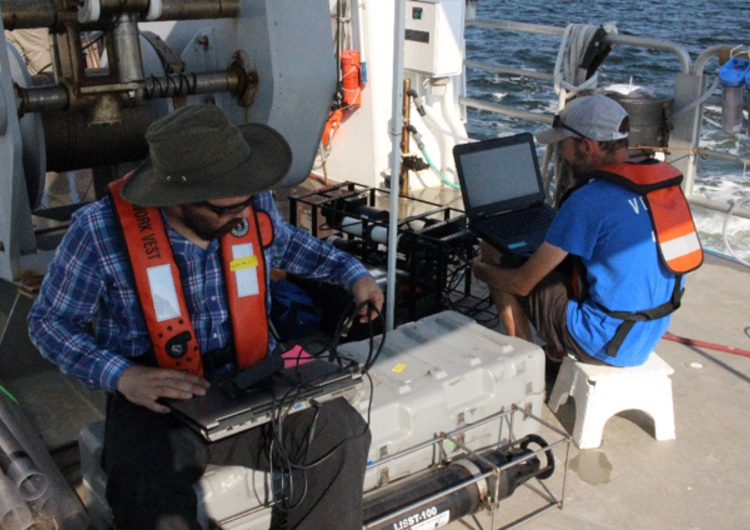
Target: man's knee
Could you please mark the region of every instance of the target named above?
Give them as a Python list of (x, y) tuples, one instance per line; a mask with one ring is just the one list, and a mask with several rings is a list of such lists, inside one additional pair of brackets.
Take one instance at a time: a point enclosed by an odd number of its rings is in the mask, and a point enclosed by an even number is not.
[(339, 398), (322, 404), (324, 409), (328, 409), (327, 412), (331, 420), (338, 422), (347, 427), (349, 434), (357, 434), (362, 432), (366, 427), (366, 422), (358, 411), (344, 398)]
[(317, 421), (321, 427), (329, 432), (332, 438), (336, 439), (336, 444), (346, 441), (351, 449), (361, 449), (368, 450), (371, 440), (371, 434), (367, 424), (360, 414), (342, 397), (322, 404)]

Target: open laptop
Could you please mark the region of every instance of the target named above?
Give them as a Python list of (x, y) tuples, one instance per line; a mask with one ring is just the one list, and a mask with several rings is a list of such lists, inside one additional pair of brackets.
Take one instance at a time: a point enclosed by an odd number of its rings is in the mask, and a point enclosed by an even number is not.
[(555, 210), (546, 203), (533, 137), (530, 133), (522, 133), (517, 135), (458, 145), (454, 147), (453, 152), (470, 230), (503, 253), (519, 258), (528, 258), (542, 243), (555, 214)]
[(339, 397), (362, 383), (361, 368), (356, 364), (342, 367), (338, 364), (318, 359), (314, 359), (279, 371), (256, 384), (239, 392), (234, 387), (233, 377), (212, 385), (206, 395), (186, 400), (169, 399), (164, 401), (177, 417), (209, 441), (216, 441), (268, 422), (272, 414), (280, 411), (292, 413), (310, 407), (310, 400), (322, 402)]

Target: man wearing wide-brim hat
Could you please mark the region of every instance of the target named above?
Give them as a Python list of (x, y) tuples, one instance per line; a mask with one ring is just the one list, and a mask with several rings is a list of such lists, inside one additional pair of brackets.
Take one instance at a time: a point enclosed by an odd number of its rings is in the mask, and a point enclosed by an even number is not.
[(200, 529), (196, 518), (197, 500), (192, 488), (209, 463), (268, 469), (270, 460), (293, 472), (288, 478), (287, 499), (278, 499), (273, 523), (291, 528), (361, 528), (362, 484), (371, 434), (361, 416), (342, 398), (287, 417), (272, 440), (270, 427), (255, 428), (210, 444), (175, 418), (160, 398), (187, 399), (205, 394), (214, 375), (263, 362), (277, 343), (268, 331), (269, 281), (271, 267), (337, 284), (350, 290), (365, 319), (381, 308), (384, 295), (360, 262), (281, 220), (270, 192), (283, 178), (291, 167), (292, 153), (284, 138), (272, 128), (257, 124), (233, 127), (219, 108), (209, 105), (187, 106), (151, 124), (146, 134), (150, 152), (147, 162), (109, 187), (113, 195), (79, 210), (53, 261), (29, 317), (30, 336), (42, 354), (88, 387), (112, 393), (108, 407), (103, 464), (108, 476), (107, 494), (118, 529)]

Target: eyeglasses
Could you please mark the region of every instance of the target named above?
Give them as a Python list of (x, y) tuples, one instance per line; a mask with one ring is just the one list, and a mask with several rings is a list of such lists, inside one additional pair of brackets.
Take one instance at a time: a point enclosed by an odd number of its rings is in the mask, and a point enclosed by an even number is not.
[(198, 203), (197, 204), (208, 209), (219, 216), (236, 215), (247, 207), (252, 204), (254, 197), (252, 196), (238, 204), (226, 206), (218, 206), (211, 204), (206, 201)]
[(581, 138), (584, 139), (588, 138), (587, 136), (581, 133), (575, 129), (565, 124), (562, 120), (560, 114), (556, 114), (553, 119), (552, 126), (554, 128), (562, 128), (574, 133)]

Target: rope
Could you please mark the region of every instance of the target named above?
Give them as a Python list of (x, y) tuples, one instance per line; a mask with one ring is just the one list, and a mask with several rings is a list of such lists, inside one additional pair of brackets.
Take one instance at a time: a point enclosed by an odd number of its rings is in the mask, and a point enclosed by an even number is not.
[[(561, 96), (562, 107), (557, 110), (562, 110), (565, 100), (570, 98), (567, 94), (573, 96), (583, 90), (596, 88), (598, 80), (598, 72), (594, 73), (590, 78), (586, 79), (588, 73), (586, 69), (579, 67), (583, 57), (599, 27), (585, 24), (571, 24), (566, 27), (563, 35), (554, 70), (554, 88), (556, 93)], [(609, 23), (602, 26), (607, 33), (616, 34), (617, 30), (614, 23)]]
[(742, 356), (750, 357), (750, 351), (728, 346), (692, 339), (675, 335), (667, 331), (662, 338), (668, 340), (687, 345), (706, 348)]
[[(587, 49), (600, 26), (581, 24), (570, 24), (565, 29), (557, 56), (553, 74), (555, 92), (558, 96), (556, 114), (564, 109), (567, 101), (581, 91), (596, 88), (598, 81), (598, 71), (587, 80), (588, 70), (579, 66)], [(560, 182), (563, 169), (562, 160), (558, 153), (558, 145), (552, 144), (547, 147), (542, 165), (544, 189), (548, 198), (553, 198), (550, 193), (552, 182), (556, 181), (556, 196), (559, 196)], [(607, 33), (616, 34), (617, 28), (613, 21), (601, 26)], [(551, 203), (557, 203), (556, 197)]]
[[(353, 65), (351, 65), (347, 71), (343, 72), (342, 83), (342, 90), (344, 94), (344, 101), (347, 101), (347, 95), (351, 95), (351, 104), (341, 108), (348, 109), (355, 108), (361, 104), (360, 94), (361, 90), (359, 83), (359, 75), (360, 69)], [(357, 85), (356, 89), (346, 89), (344, 86), (348, 77), (355, 77)]]

